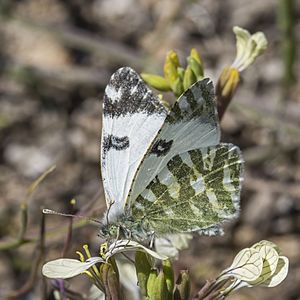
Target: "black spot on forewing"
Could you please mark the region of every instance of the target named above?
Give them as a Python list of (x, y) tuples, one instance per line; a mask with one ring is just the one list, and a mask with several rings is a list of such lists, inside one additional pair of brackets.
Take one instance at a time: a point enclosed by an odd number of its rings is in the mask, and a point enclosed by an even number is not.
[(167, 112), (166, 108), (162, 105), (158, 98), (152, 92), (142, 80), (135, 71), (127, 67), (118, 70), (114, 73), (106, 89), (104, 97), (104, 116), (116, 117), (125, 116), (126, 114), (145, 113), (149, 115), (156, 114), (161, 114), (165, 115)]
[(173, 140), (171, 140), (167, 142), (166, 140), (160, 139), (161, 140), (157, 140), (153, 145), (151, 149), (150, 154), (156, 154), (158, 156), (163, 156), (167, 154), (170, 150), (173, 143)]
[(212, 83), (207, 79), (200, 80), (187, 90), (180, 97), (175, 103), (172, 108), (165, 121), (170, 124), (174, 124), (182, 121), (186, 122), (190, 120), (195, 119), (202, 117), (208, 116), (208, 118), (215, 119), (215, 108), (213, 87)]
[(120, 137), (119, 137), (112, 135), (107, 135), (109, 136), (104, 136), (103, 141), (103, 148), (104, 154), (108, 152), (110, 149), (114, 149), (118, 151), (121, 151), (127, 149), (129, 146), (129, 140), (128, 136)]

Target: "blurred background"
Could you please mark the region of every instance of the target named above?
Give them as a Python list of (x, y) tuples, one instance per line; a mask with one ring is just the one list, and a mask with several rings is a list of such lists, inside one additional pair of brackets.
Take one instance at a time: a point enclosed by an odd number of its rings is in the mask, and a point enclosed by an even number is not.
[[(231, 27), (238, 25), (252, 32), (262, 31), (266, 34), (269, 44), (267, 52), (242, 74), (243, 80), (222, 122), (222, 141), (236, 143), (243, 151), (246, 167), (240, 218), (226, 226), (224, 237), (201, 237), (194, 241), (189, 249), (182, 252), (175, 268), (190, 270), (194, 291), (229, 265), (239, 250), (263, 239), (274, 241), (290, 260), (290, 270), (287, 278), (279, 287), (244, 289), (228, 299), (300, 299), (300, 125), (300, 88), (299, 79), (300, 62), (296, 58), (299, 53), (300, 27), (300, 1), (282, 0), (225, 0), (221, 1), (201, 0), (197, 1), (169, 0), (30, 0), (20, 1), (0, 0), (0, 239), (0, 298), (7, 294), (16, 299), (44, 299), (46, 280), (41, 277), (40, 263), (62, 256), (75, 257), (75, 251), (88, 242), (95, 255), (99, 246), (98, 227), (80, 220), (74, 220), (73, 240), (69, 249), (63, 250), (70, 219), (57, 216), (46, 216), (44, 251), (39, 245), (42, 217), (41, 208), (45, 207), (64, 212), (77, 212), (82, 215), (100, 218), (105, 208), (99, 165), (99, 148), (103, 92), (111, 74), (120, 66), (131, 66), (139, 72), (161, 73), (165, 56), (170, 49), (176, 50), (183, 61), (193, 46), (201, 53), (205, 67), (205, 74), (216, 81), (223, 67), (231, 64), (235, 56), (235, 39)], [(28, 188), (37, 177), (55, 163), (56, 168), (29, 197)], [(88, 291), (89, 282), (82, 277), (71, 280), (71, 287), (78, 291)], [(25, 223), (24, 202), (28, 208), (28, 223), (25, 235), (21, 232)], [(25, 236), (28, 242), (24, 244), (17, 242), (20, 235)], [(76, 208), (69, 206), (72, 198), (77, 199)]]

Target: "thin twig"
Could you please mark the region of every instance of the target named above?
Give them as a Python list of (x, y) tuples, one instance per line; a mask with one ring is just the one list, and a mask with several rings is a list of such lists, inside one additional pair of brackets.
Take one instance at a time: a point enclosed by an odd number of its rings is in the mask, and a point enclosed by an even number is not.
[(31, 271), (28, 279), (22, 287), (15, 291), (13, 291), (9, 292), (6, 296), (8, 299), (12, 299), (19, 298), (29, 292), (35, 285), (37, 277), (38, 270), (40, 269), (40, 266), (44, 259), (45, 229), (45, 217), (42, 213), (41, 220), (41, 221), (39, 241), (37, 244), (35, 251), (34, 258)]

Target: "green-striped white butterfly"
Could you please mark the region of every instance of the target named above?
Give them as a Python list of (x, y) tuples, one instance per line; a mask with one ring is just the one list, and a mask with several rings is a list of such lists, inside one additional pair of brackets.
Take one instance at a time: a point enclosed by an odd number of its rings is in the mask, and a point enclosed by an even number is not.
[(100, 230), (100, 235), (109, 238), (121, 238), (132, 239), (145, 244), (155, 237), (163, 237), (170, 234), (198, 232), (213, 234), (219, 231), (221, 223), (237, 216), (239, 209), (239, 198), (241, 186), (243, 162), (239, 148), (231, 144), (220, 143), (220, 131), (216, 109), (212, 82), (208, 79), (201, 80), (193, 85), (181, 95), (169, 111), (147, 86), (133, 69), (126, 67), (118, 70), (113, 74), (104, 95), (101, 153), (101, 168), (107, 206), (108, 208)]

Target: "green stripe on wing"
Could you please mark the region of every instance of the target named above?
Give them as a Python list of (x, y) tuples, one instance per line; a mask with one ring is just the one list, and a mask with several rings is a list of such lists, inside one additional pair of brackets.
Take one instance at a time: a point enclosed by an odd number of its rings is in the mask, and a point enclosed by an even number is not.
[(231, 144), (220, 144), (216, 146), (189, 151), (174, 157), (167, 164), (136, 200), (132, 209), (132, 215), (135, 220), (143, 219), (146, 224), (159, 235), (181, 232), (187, 232), (198, 231), (221, 223), (226, 220), (229, 220), (237, 216), (239, 208), (239, 197), (242, 177), (243, 161), (241, 157), (240, 150), (235, 146)]

